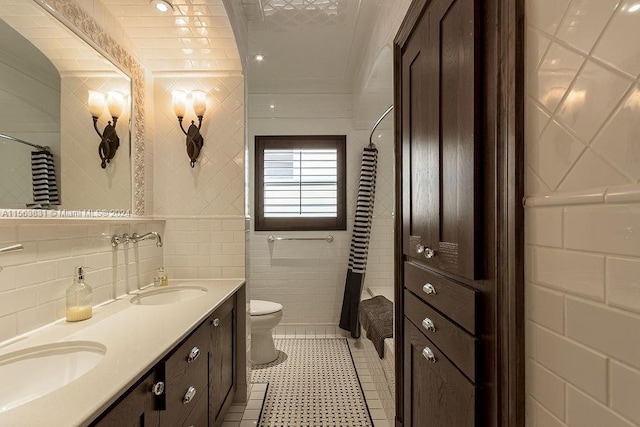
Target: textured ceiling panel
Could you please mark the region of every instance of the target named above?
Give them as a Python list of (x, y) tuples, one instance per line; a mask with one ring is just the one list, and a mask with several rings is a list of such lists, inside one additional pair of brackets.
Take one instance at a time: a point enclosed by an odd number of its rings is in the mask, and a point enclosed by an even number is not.
[(156, 11), (148, 0), (101, 0), (109, 12), (118, 20), (137, 48), (144, 65), (153, 71), (180, 71), (184, 70), (203, 71), (242, 71), (241, 64), (230, 23), (221, 0), (172, 0), (173, 10), (165, 14)]

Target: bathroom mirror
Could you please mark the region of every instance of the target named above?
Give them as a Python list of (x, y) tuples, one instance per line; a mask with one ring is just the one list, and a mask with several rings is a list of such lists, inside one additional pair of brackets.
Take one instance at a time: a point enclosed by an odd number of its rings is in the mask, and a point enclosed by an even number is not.
[[(108, 211), (131, 212), (132, 194), (131, 127), (132, 97), (131, 78), (48, 11), (46, 1), (21, 0), (5, 3), (0, 11), (0, 134), (35, 145), (49, 147), (53, 157), (56, 189), (59, 195), (60, 205), (51, 204), (51, 208), (78, 211)], [(34, 202), (34, 177), (38, 169), (32, 166), (32, 152), (41, 150), (23, 143), (0, 137), (0, 209), (21, 209), (32, 207)], [(103, 170), (98, 150), (101, 139), (94, 128), (93, 120), (87, 104), (89, 90), (121, 93), (125, 102), (116, 124), (120, 144), (115, 155)], [(106, 106), (95, 126), (100, 133), (112, 118)], [(49, 170), (49, 186), (53, 178)]]

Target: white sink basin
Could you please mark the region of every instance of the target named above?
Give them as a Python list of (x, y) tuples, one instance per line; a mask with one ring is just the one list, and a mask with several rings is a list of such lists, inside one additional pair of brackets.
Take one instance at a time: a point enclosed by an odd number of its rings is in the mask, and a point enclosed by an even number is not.
[(43, 396), (66, 385), (80, 377), (93, 368), (101, 361), (106, 352), (106, 347), (96, 342), (82, 341), (72, 341), (32, 347), (0, 356), (0, 413), (21, 405)]
[(131, 299), (131, 304), (144, 305), (157, 305), (170, 304), (190, 300), (202, 296), (207, 292), (207, 288), (198, 286), (176, 286), (174, 287), (156, 288), (152, 290), (146, 291), (138, 295)]

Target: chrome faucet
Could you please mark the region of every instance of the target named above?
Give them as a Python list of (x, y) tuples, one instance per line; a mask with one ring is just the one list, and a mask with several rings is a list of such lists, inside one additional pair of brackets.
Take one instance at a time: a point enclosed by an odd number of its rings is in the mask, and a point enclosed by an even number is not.
[(131, 238), (128, 234), (124, 233), (122, 237), (118, 236), (112, 236), (111, 240), (111, 244), (113, 248), (117, 247), (120, 244), (126, 244), (130, 242)]
[(139, 243), (137, 242), (141, 241), (153, 238), (156, 240), (156, 246), (158, 247), (162, 247), (163, 245), (162, 240), (160, 234), (154, 231), (147, 233), (143, 235), (139, 235), (138, 233), (134, 233), (131, 237), (131, 241), (134, 243)]

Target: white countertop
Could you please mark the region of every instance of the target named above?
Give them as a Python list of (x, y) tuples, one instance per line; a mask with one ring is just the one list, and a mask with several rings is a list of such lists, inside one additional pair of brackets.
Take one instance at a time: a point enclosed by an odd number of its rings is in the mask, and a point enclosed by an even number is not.
[(0, 414), (0, 426), (30, 426), (65, 427), (88, 424), (110, 405), (118, 396), (132, 385), (171, 349), (244, 284), (244, 279), (213, 279), (209, 280), (170, 280), (169, 287), (191, 285), (206, 287), (208, 291), (200, 297), (186, 301), (154, 306), (134, 305), (129, 302), (134, 295), (128, 295), (94, 308), (92, 318), (85, 321), (70, 323), (63, 319), (30, 333), (13, 343), (0, 347), (0, 356), (27, 348), (56, 342), (77, 341), (93, 341), (106, 346), (106, 352), (102, 360), (92, 369), (74, 381), (44, 396)]

